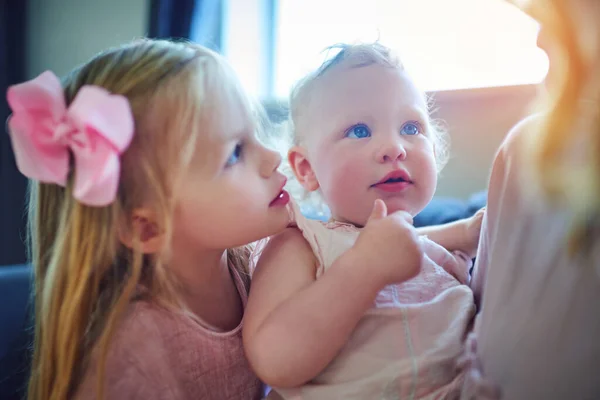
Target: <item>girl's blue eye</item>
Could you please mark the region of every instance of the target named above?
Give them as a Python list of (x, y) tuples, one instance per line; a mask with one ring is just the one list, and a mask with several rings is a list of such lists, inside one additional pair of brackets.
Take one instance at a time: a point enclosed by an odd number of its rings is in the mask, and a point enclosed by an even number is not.
[(412, 122), (408, 122), (402, 126), (401, 133), (403, 135), (416, 135), (421, 132), (420, 131), (420, 126), (416, 123)]
[(237, 144), (234, 150), (228, 159), (226, 163), (226, 167), (232, 166), (233, 165), (240, 161), (242, 150), (242, 144)]
[(371, 136), (371, 132), (367, 125), (362, 124), (358, 124), (350, 128), (346, 133), (346, 137), (359, 139), (366, 138)]

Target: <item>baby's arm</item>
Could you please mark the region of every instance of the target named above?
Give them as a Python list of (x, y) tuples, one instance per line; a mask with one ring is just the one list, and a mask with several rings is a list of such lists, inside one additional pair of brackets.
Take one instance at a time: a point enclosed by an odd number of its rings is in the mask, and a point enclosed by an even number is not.
[(417, 228), (417, 232), (421, 235), (426, 235), (428, 238), (437, 243), (449, 251), (459, 251), (463, 252), (472, 258), (476, 255), (478, 246), (482, 220), (485, 212), (485, 208), (483, 208), (471, 217), (444, 224)]
[(309, 245), (298, 230), (289, 228), (271, 240), (262, 254), (252, 281), (250, 296), (244, 319), (244, 346), (251, 365), (259, 377), (266, 383), (275, 387), (291, 387), (298, 386), (312, 379), (328, 365), (346, 342), (349, 336), (362, 316), (372, 304), (377, 293), (383, 285), (368, 276), (363, 265), (354, 265), (360, 262), (351, 249), (342, 255), (319, 280), (315, 279), (316, 259)]

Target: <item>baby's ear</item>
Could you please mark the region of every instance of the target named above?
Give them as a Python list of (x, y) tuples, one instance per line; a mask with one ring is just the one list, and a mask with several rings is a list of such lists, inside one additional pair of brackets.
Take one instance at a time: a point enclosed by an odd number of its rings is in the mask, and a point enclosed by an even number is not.
[(154, 254), (158, 252), (164, 244), (165, 236), (157, 223), (155, 214), (151, 210), (144, 208), (139, 208), (134, 210), (130, 216), (128, 221), (124, 221), (119, 228), (119, 239), (123, 245), (131, 249), (137, 247), (145, 254)]
[(288, 161), (296, 178), (304, 188), (306, 190), (310, 192), (317, 190), (319, 188), (319, 184), (313, 169), (307, 157), (306, 149), (300, 146), (293, 146), (288, 153)]

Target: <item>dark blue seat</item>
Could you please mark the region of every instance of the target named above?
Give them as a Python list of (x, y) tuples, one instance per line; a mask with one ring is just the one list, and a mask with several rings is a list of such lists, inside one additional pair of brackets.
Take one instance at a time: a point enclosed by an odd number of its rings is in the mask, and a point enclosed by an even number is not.
[(32, 269), (30, 265), (13, 265), (9, 266), (0, 266), (0, 399), (4, 400), (23, 399), (25, 395), (30, 363), (31, 345), (33, 340), (32, 315)]
[(419, 227), (443, 224), (472, 216), (481, 208), (485, 206), (487, 201), (487, 192), (483, 191), (474, 194), (466, 201), (455, 198), (447, 197), (442, 197), (434, 198), (425, 208), (422, 212), (415, 216), (414, 221), (414, 226)]

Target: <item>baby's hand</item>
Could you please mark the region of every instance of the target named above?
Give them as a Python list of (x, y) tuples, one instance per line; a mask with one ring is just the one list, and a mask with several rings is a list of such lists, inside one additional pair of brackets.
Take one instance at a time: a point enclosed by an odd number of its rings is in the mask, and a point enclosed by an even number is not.
[(471, 217), (465, 220), (465, 235), (467, 243), (468, 254), (472, 257), (475, 257), (478, 248), (481, 229), (483, 218), (485, 214), (485, 206), (479, 210)]
[(430, 240), (423, 240), (423, 246), (424, 250), (428, 257), (435, 263), (443, 268), (454, 277), (462, 284), (468, 284), (470, 278), (469, 271), (472, 265), (472, 261), (471, 258), (461, 251), (450, 252), (439, 244)]
[(375, 201), (372, 213), (363, 230), (360, 234), (352, 249), (361, 262), (368, 270), (368, 274), (379, 278), (382, 285), (403, 282), (415, 276), (419, 273), (424, 254), (419, 236), (412, 223), (412, 217), (407, 213), (401, 210), (387, 216), (386, 204), (380, 199)]

